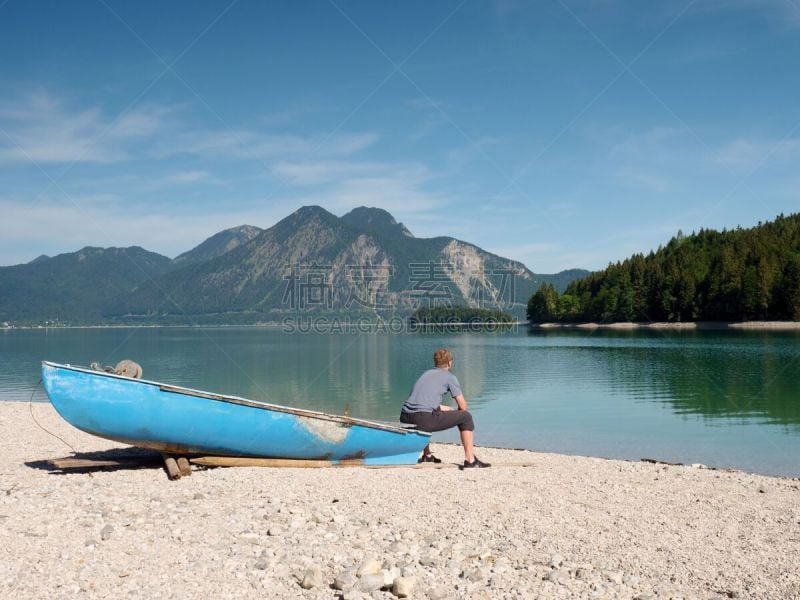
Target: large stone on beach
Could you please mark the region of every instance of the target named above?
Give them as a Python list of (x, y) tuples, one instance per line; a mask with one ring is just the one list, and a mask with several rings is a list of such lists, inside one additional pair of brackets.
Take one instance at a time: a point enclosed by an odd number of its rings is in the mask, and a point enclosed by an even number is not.
[(384, 568), (381, 572), (384, 579), (384, 588), (390, 588), (392, 585), (395, 579), (401, 576), (400, 569), (396, 567), (392, 566), (388, 566), (384, 563)]
[(374, 559), (367, 559), (361, 563), (356, 573), (358, 577), (362, 577), (368, 575), (380, 574), (382, 569), (382, 563)]
[(384, 578), (382, 573), (377, 574), (368, 574), (364, 575), (359, 579), (357, 588), (361, 591), (368, 593), (379, 590), (384, 587)]
[(311, 566), (303, 574), (300, 580), (300, 586), (304, 589), (311, 589), (317, 587), (322, 587), (324, 584), (323, 574), (321, 568), (317, 566)]
[(410, 596), (417, 582), (415, 577), (398, 577), (393, 581), (391, 590), (394, 595), (398, 597), (403, 598)]
[(333, 585), (334, 589), (341, 590), (348, 590), (354, 588), (358, 581), (355, 570), (353, 569), (346, 569), (337, 575), (334, 580)]

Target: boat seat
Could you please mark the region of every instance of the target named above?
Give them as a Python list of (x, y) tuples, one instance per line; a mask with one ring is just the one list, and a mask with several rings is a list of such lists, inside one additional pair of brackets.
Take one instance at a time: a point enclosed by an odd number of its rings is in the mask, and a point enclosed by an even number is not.
[(389, 426), (402, 429), (410, 430), (414, 430), (418, 429), (417, 424), (412, 424), (404, 423), (397, 421), (374, 421), (382, 424)]
[(398, 422), (395, 426), (400, 427), (398, 428), (413, 430), (418, 428), (416, 424), (412, 424), (402, 423)]

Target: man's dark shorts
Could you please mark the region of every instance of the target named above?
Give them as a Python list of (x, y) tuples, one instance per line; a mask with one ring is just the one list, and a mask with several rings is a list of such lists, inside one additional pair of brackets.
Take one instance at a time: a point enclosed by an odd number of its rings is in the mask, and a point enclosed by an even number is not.
[(412, 412), (414, 413), (401, 412), (400, 421), (403, 423), (416, 425), (419, 430), (427, 432), (433, 432), (445, 430), (458, 425), (459, 431), (474, 431), (474, 424), (472, 416), (469, 411), (459, 410), (446, 411), (436, 410), (430, 413), (426, 412)]

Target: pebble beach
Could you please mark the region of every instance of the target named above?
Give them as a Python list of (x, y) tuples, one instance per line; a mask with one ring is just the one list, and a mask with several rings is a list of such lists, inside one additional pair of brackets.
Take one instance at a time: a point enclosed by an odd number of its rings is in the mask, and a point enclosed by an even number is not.
[[(1, 402), (0, 417), (0, 598), (285, 598), (333, 599), (448, 598), (800, 598), (800, 480), (731, 471), (486, 448), (477, 456), (496, 465), (489, 469), (462, 471), (457, 468), (195, 468), (191, 476), (170, 482), (160, 467), (60, 473), (47, 469), (44, 460), (77, 452), (99, 451), (122, 446), (75, 430), (44, 403)], [(462, 461), (460, 447), (439, 444), (433, 449), (446, 463)], [(501, 466), (505, 463), (532, 463), (525, 467)]]

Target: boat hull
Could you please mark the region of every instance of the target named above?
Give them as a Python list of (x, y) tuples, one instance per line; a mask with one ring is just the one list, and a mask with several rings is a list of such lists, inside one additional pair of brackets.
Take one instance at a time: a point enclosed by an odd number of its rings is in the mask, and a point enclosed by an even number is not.
[(366, 465), (414, 464), (431, 434), (372, 422), (166, 385), (155, 382), (132, 379), (67, 365), (44, 362), (42, 368), (44, 386), (52, 404), (60, 415), (73, 426), (91, 434), (129, 444), (177, 454), (198, 454), (328, 460), (335, 463), (359, 461)]

